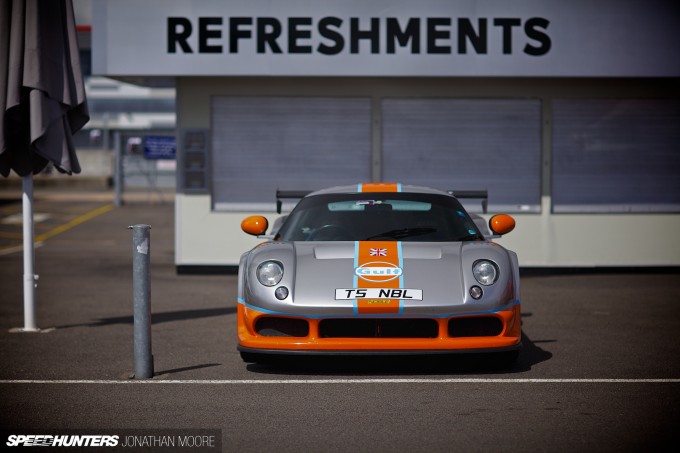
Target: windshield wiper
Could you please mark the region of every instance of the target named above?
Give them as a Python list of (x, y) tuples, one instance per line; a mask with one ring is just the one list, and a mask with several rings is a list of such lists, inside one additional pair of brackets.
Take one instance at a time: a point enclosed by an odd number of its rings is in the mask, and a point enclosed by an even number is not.
[(456, 242), (472, 241), (481, 239), (479, 238), (481, 237), (477, 234), (470, 234), (459, 238), (457, 238)]
[(438, 231), (436, 228), (426, 227), (419, 227), (417, 228), (410, 228), (398, 229), (392, 230), (385, 232), (366, 238), (367, 241), (372, 240), (383, 237), (394, 239), (399, 239), (431, 233)]

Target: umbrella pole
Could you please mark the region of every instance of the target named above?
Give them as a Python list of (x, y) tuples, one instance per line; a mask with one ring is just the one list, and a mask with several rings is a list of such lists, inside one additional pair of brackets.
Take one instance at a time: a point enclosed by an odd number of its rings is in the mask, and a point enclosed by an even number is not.
[(36, 327), (35, 305), (35, 298), (36, 276), (34, 270), (34, 237), (33, 214), (33, 176), (30, 174), (22, 178), (23, 227), (24, 274), (24, 327), (22, 330), (26, 332), (35, 332), (40, 330)]

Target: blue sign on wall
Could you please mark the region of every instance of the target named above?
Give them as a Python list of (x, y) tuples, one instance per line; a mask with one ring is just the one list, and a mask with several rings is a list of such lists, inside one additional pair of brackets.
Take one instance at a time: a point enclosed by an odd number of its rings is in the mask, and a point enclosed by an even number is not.
[(144, 157), (147, 159), (176, 159), (176, 138), (173, 136), (146, 136), (144, 139)]

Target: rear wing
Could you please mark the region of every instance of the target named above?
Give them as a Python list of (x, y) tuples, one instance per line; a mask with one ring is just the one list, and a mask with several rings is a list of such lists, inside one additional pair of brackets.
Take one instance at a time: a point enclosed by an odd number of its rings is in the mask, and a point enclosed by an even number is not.
[[(488, 190), (447, 190), (448, 193), (459, 199), (480, 199), (482, 205), (483, 213), (487, 213), (488, 203)], [(281, 214), (283, 201), (285, 199), (301, 199), (314, 191), (308, 190), (293, 190), (289, 191), (276, 189), (276, 199), (277, 213)]]
[(483, 213), (487, 213), (488, 203), (488, 190), (448, 190), (447, 192), (457, 198), (460, 199), (466, 198), (467, 199), (481, 199)]
[(311, 190), (305, 191), (283, 191), (277, 189), (276, 194), (276, 199), (277, 213), (281, 214), (282, 209), (283, 199), (301, 199), (313, 192)]

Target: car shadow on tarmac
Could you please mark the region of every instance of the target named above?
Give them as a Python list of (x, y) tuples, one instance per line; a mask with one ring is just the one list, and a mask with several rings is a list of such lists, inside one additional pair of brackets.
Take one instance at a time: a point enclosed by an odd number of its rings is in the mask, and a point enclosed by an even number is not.
[[(552, 359), (552, 354), (536, 345), (523, 330), (522, 335), (522, 348), (515, 363), (505, 353), (413, 355), (404, 356), (394, 355), (350, 356), (282, 356), (274, 355), (263, 357), (263, 362), (247, 364), (247, 368), (250, 372), (266, 374), (327, 375), (375, 376), (380, 375), (431, 375), (454, 374), (458, 375), (481, 374), (502, 374), (528, 372), (534, 365)], [(550, 343), (556, 340), (540, 340), (539, 343)]]
[[(209, 308), (203, 309), (184, 310), (168, 312), (152, 313), (151, 318), (152, 325), (167, 322), (180, 321), (228, 315), (236, 313), (236, 308)], [(97, 327), (124, 324), (133, 324), (134, 320), (133, 316), (121, 316), (119, 317), (102, 318), (92, 322), (72, 324), (57, 326), (56, 329), (62, 329), (80, 327)]]

